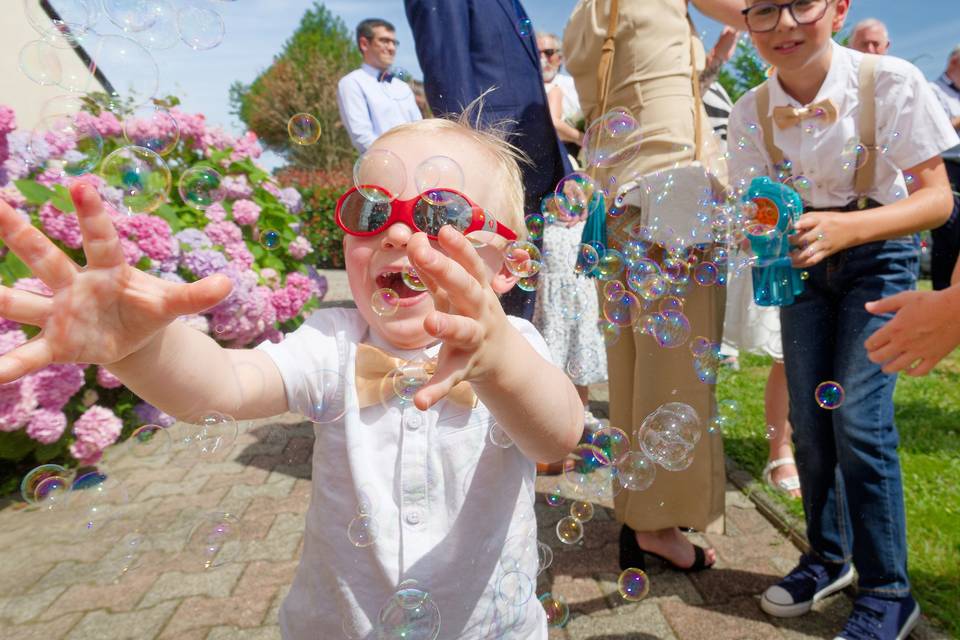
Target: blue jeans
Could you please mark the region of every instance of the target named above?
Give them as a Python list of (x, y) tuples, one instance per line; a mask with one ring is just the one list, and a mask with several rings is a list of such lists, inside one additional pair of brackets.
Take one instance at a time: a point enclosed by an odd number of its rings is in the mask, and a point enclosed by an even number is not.
[[(918, 243), (915, 237), (865, 244), (840, 252), (809, 269), (804, 291), (792, 305), (781, 308), (782, 337), (790, 401), (790, 413), (809, 541), (815, 555), (825, 562), (842, 563), (852, 560), (858, 571), (860, 591), (880, 597), (901, 597), (909, 593), (904, 502), (893, 401), (896, 375), (885, 374), (867, 358), (864, 341), (893, 316), (875, 316), (865, 310), (864, 303), (914, 288), (919, 265)], [(845, 391), (845, 402), (833, 411), (820, 408), (813, 395), (818, 384), (828, 380), (838, 381)]]

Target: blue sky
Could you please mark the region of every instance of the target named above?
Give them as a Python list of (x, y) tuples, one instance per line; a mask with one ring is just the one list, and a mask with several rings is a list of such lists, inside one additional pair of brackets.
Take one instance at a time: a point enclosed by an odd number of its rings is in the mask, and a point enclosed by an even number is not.
[[(182, 45), (156, 55), (161, 74), (161, 96), (168, 93), (180, 96), (186, 109), (205, 113), (209, 121), (234, 131), (241, 130), (241, 124), (229, 113), (228, 90), (231, 83), (237, 80), (249, 82), (271, 63), (273, 57), (296, 28), (304, 11), (313, 4), (311, 0), (245, 0), (234, 2), (193, 0), (221, 11), (226, 25), (226, 37), (220, 46), (212, 50), (195, 52)], [(853, 0), (851, 21), (874, 16), (889, 24), (893, 46), (891, 53), (913, 61), (931, 79), (942, 73), (949, 50), (960, 41), (960, 4), (955, 0)], [(351, 29), (364, 17), (381, 17), (395, 23), (401, 43), (397, 63), (420, 78), (412, 37), (405, 17), (402, 0), (328, 0), (325, 4), (331, 11), (340, 16)], [(522, 0), (537, 29), (561, 33), (576, 0)], [(695, 13), (694, 21), (706, 45), (711, 46), (719, 30), (719, 25)], [(101, 17), (100, 25), (107, 22)]]

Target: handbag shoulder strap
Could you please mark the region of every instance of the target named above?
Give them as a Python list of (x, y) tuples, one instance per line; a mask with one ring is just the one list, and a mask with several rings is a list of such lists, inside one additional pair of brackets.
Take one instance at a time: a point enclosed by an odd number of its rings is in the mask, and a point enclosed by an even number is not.
[(619, 0), (610, 0), (610, 13), (608, 18), (607, 31), (601, 50), (601, 54), (597, 72), (599, 113), (593, 115), (598, 117), (606, 113), (615, 49), (615, 38), (619, 16)]
[(771, 81), (768, 79), (759, 86), (756, 92), (756, 114), (761, 127), (761, 132), (764, 145), (774, 165), (782, 164), (785, 155), (773, 141), (773, 122), (770, 112), (770, 92), (768, 83)]

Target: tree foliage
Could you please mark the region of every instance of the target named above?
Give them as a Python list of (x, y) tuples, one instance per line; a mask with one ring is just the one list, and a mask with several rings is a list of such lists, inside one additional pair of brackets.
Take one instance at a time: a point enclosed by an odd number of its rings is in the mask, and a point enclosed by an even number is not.
[(739, 38), (734, 56), (730, 61), (720, 72), (718, 80), (735, 103), (745, 93), (765, 80), (768, 66), (760, 57), (756, 50), (750, 42)]
[[(306, 11), (299, 26), (270, 65), (249, 86), (236, 81), (231, 88), (230, 97), (234, 112), (248, 128), (256, 133), (265, 147), (285, 157), (291, 165), (332, 169), (352, 161), (354, 153), (346, 131), (340, 121), (336, 98), (336, 85), (341, 77), (360, 66), (362, 59), (355, 46), (352, 33), (343, 22), (321, 3), (315, 1), (313, 7)], [(300, 146), (291, 142), (287, 129), (290, 117), (301, 112), (313, 114), (321, 124), (322, 134), (317, 144)]]

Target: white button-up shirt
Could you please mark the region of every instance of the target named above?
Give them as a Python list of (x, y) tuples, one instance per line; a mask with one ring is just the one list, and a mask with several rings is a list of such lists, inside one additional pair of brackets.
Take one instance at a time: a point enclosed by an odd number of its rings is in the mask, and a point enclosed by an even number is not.
[[(535, 465), (514, 446), (501, 449), (487, 436), (494, 419), (482, 404), (472, 409), (445, 399), (425, 412), (392, 396), (384, 403), (358, 410), (354, 383), (357, 343), (365, 342), (405, 359), (436, 356), (439, 345), (417, 352), (397, 351), (371, 330), (355, 309), (326, 309), (312, 313), (303, 325), (278, 344), (264, 343), (258, 346), (270, 355), (282, 374), (290, 410), (310, 416), (311, 408), (330, 404), (315, 381), (317, 371), (339, 371), (347, 382), (333, 394), (342, 398), (346, 413), (338, 422), (316, 425), (312, 469), (312, 499), (307, 513), (304, 550), (294, 582), (280, 612), (281, 631), (286, 640), (313, 640), (325, 638), (372, 638), (379, 612), (401, 582), (413, 578), (432, 598), (441, 614), (440, 639), (508, 638), (518, 640), (547, 639), (546, 617), (535, 592), (538, 566), (537, 544), (523, 544), (536, 534), (534, 499)], [(373, 545), (357, 548), (348, 537), (348, 525), (360, 512), (373, 516), (376, 531)], [(510, 321), (544, 358), (551, 357), (544, 340), (528, 321), (511, 317)]]
[(950, 119), (960, 117), (960, 88), (951, 81), (944, 72), (936, 81), (931, 83), (931, 87)]
[(361, 153), (367, 150), (380, 135), (397, 125), (423, 119), (410, 86), (395, 76), (388, 81), (380, 81), (382, 72), (364, 62), (361, 68), (350, 73), (339, 80), (337, 93), (340, 115), (355, 148)]
[[(917, 68), (904, 60), (891, 56), (882, 56), (875, 71), (876, 144), (880, 149), (873, 186), (867, 195), (882, 204), (889, 204), (908, 196), (903, 172), (940, 154), (960, 141), (926, 80)], [(856, 199), (853, 168), (844, 166), (851, 156), (843, 153), (845, 146), (858, 136), (857, 127), (860, 109), (858, 94), (858, 73), (863, 54), (833, 43), (833, 56), (831, 66), (814, 102), (830, 99), (838, 106), (838, 122), (829, 123), (817, 118), (803, 120), (800, 124), (781, 130), (775, 123), (772, 128), (775, 144), (792, 163), (792, 175), (808, 177), (811, 185), (808, 192), (801, 194), (806, 202), (816, 208), (840, 207)], [(772, 161), (766, 151), (756, 111), (756, 90), (751, 90), (736, 103), (730, 116), (728, 141), (730, 175), (733, 180), (746, 176), (754, 169), (761, 175), (777, 176)], [(767, 82), (770, 88), (770, 114), (776, 106), (804, 107), (784, 91), (775, 74)]]

